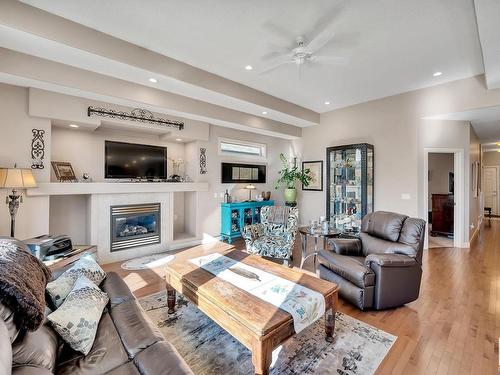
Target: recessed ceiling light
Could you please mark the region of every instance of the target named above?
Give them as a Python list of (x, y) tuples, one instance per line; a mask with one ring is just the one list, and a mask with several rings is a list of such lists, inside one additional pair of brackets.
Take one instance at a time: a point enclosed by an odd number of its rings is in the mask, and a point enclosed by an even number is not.
[(180, 138), (176, 138), (176, 141), (180, 142), (183, 140)]
[(159, 81), (155, 78), (149, 78), (149, 81), (152, 83), (156, 83)]
[(329, 101), (325, 101), (324, 104), (326, 105), (330, 105), (330, 102)]
[(496, 151), (500, 153), (500, 150), (496, 150)]
[(436, 77), (441, 76), (443, 73), (439, 71), (432, 74), (434, 75), (432, 76)]
[(496, 145), (499, 146), (500, 146), (500, 142), (497, 142)]
[(269, 113), (267, 111), (263, 111), (262, 113), (263, 115), (267, 115)]
[(74, 124), (70, 124), (69, 127), (75, 128), (79, 128), (79, 125)]
[(252, 70), (253, 70), (253, 67), (251, 65), (247, 65), (246, 64), (245, 69), (249, 71)]

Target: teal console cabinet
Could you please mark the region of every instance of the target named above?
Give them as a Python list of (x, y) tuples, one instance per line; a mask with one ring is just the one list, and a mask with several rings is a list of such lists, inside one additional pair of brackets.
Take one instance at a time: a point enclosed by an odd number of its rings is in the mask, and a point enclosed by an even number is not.
[(245, 225), (255, 224), (260, 222), (260, 211), (263, 206), (271, 206), (275, 205), (273, 200), (259, 202), (255, 201), (248, 202), (226, 203), (221, 203), (221, 241), (227, 240), (231, 244), (233, 239), (242, 236), (241, 232)]

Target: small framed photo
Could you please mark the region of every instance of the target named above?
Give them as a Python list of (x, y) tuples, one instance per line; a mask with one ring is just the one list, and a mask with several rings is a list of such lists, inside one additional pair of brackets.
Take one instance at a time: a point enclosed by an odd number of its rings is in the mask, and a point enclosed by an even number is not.
[(57, 179), (59, 181), (73, 181), (71, 182), (77, 181), (74, 171), (70, 162), (58, 162), (52, 161), (51, 163)]
[(302, 162), (302, 171), (309, 169), (309, 174), (312, 178), (308, 186), (302, 186), (302, 190), (315, 191), (323, 191), (323, 161), (309, 161), (305, 162)]

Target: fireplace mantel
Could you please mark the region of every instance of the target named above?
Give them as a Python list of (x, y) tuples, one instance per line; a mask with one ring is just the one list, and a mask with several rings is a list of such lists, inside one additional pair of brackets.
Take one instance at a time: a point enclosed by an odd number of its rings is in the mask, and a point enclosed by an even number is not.
[(72, 195), (114, 194), (133, 193), (151, 193), (174, 192), (199, 192), (208, 191), (209, 183), (192, 183), (132, 182), (89, 182), (85, 183), (75, 182), (76, 183), (66, 182), (62, 183), (56, 182), (50, 183), (39, 183), (37, 188), (33, 188), (27, 189), (27, 196)]

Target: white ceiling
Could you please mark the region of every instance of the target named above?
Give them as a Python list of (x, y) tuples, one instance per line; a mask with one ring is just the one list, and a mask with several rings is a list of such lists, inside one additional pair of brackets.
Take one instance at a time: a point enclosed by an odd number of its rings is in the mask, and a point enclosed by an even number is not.
[[(324, 112), (332, 109), (483, 73), (483, 66), (472, 0), (430, 0), (408, 1), (394, 0), (334, 2), (330, 0), (303, 1), (299, 0), (248, 1), (240, 0), (204, 0), (192, 1), (170, 0), (85, 0), (22, 0), (26, 3), (122, 39), (316, 111)], [(299, 77), (296, 66), (286, 66), (267, 74), (258, 74), (262, 56), (269, 52), (268, 42), (293, 48), (294, 36), (303, 35), (307, 38), (314, 34), (316, 23), (325, 21), (325, 16), (334, 20), (336, 36), (325, 48), (325, 53), (348, 57), (349, 63), (344, 66), (317, 66), (304, 69)], [(243, 68), (249, 63), (256, 68), (249, 72)], [(436, 71), (443, 71), (443, 75), (436, 78), (431, 75)], [(286, 39), (276, 34), (289, 34)], [(323, 105), (326, 100), (331, 102), (330, 106)]]

